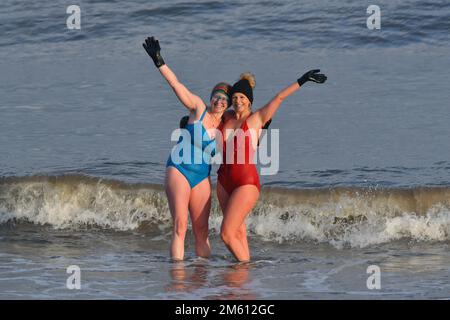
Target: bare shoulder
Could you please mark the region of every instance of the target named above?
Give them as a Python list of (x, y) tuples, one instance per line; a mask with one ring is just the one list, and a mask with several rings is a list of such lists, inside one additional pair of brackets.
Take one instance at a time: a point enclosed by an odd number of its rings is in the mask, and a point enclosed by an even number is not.
[(189, 123), (191, 123), (191, 124), (199, 120), (203, 112), (206, 108), (207, 107), (197, 106), (196, 108), (192, 109), (189, 110)]
[(257, 110), (248, 117), (246, 121), (249, 128), (259, 129), (262, 127), (261, 116), (260, 110)]
[(201, 112), (206, 109), (206, 105), (200, 97), (194, 94), (193, 93), (192, 97), (194, 105), (194, 108), (198, 110), (201, 110)]

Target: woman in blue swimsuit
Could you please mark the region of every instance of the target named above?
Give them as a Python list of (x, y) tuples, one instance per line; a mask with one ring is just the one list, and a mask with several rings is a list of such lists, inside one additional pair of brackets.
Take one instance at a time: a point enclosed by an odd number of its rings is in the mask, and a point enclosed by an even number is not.
[[(208, 222), (211, 205), (211, 186), (209, 177), (211, 168), (210, 159), (214, 156), (215, 142), (214, 134), (218, 131), (210, 129), (216, 129), (221, 123), (223, 113), (230, 105), (229, 93), (232, 86), (226, 83), (219, 83), (212, 90), (209, 108), (197, 95), (192, 94), (184, 85), (180, 83), (175, 75), (165, 63), (160, 53), (160, 46), (158, 41), (152, 37), (146, 39), (143, 45), (145, 49), (162, 75), (171, 87), (180, 101), (189, 111), (189, 118), (184, 128), (190, 133), (190, 150), (191, 154), (180, 162), (176, 153), (172, 152), (167, 162), (165, 182), (165, 188), (173, 221), (173, 232), (170, 251), (173, 260), (184, 260), (184, 243), (188, 222), (188, 212), (190, 213), (195, 241), (196, 254), (201, 257), (210, 257), (211, 251), (208, 236)], [(183, 141), (181, 136), (178, 145)], [(180, 157), (184, 156), (179, 152)]]

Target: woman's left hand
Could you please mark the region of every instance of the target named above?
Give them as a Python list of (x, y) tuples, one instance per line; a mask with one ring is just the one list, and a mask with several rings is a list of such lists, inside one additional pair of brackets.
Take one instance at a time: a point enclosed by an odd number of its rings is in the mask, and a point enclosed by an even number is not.
[(314, 69), (316, 70), (311, 70), (306, 73), (300, 78), (297, 81), (300, 86), (301, 86), (308, 81), (311, 81), (317, 83), (324, 83), (327, 79), (327, 78), (324, 74), (320, 74), (317, 72), (320, 72), (320, 69)]

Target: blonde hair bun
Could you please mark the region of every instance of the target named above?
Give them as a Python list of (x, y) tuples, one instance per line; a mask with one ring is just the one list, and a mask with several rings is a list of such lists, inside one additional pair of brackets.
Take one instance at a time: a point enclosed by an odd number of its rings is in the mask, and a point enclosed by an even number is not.
[(253, 74), (249, 72), (245, 72), (240, 75), (240, 80), (242, 80), (244, 79), (248, 81), (252, 89), (254, 89), (256, 84), (255, 78)]

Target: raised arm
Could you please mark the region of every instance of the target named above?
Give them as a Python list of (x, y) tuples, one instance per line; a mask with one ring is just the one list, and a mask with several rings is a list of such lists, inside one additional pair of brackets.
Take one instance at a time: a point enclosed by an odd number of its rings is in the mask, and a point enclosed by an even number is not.
[(200, 106), (205, 106), (201, 98), (192, 93), (180, 82), (178, 80), (176, 76), (173, 72), (166, 64), (158, 68), (161, 74), (166, 80), (180, 101), (184, 106), (190, 110), (196, 110)]
[(191, 93), (183, 84), (179, 82), (176, 76), (173, 72), (165, 63), (160, 53), (160, 48), (159, 41), (152, 37), (148, 37), (143, 44), (144, 48), (148, 54), (152, 59), (155, 65), (173, 90), (176, 95), (182, 104), (188, 109), (192, 111), (197, 109), (200, 107), (206, 107), (201, 99), (197, 96)]
[(308, 81), (319, 83), (324, 83), (327, 79), (326, 75), (320, 74), (319, 75), (320, 69), (312, 70), (306, 73), (294, 83), (290, 85), (282, 90), (270, 101), (256, 112), (254, 113), (258, 115), (259, 121), (261, 126), (271, 119), (285, 98), (291, 95), (299, 89)]

